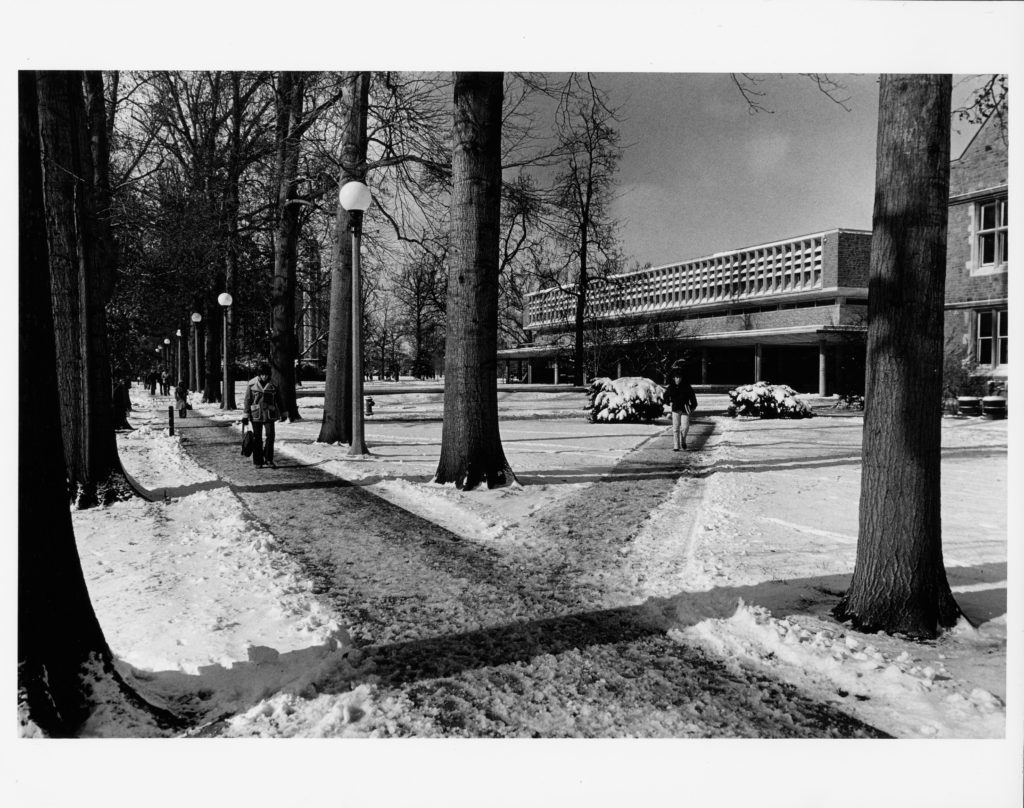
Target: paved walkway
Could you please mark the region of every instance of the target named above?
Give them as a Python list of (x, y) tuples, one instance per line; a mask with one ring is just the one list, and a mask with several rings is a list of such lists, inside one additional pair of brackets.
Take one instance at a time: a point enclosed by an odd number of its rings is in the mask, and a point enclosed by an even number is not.
[[(669, 452), (667, 430), (629, 454), (612, 475), (539, 517), (537, 529), (553, 537), (536, 551), (509, 558), (488, 547), (474, 544), (318, 469), (279, 458), (279, 469), (257, 469), (238, 453), (239, 432), (208, 419), (192, 416), (178, 423), (183, 445), (198, 463), (218, 475), (314, 581), (318, 595), (331, 603), (366, 654), (365, 672), (377, 686), (376, 702), (400, 706), (385, 717), (370, 713), (362, 719), (377, 736), (470, 736), (877, 737), (880, 733), (826, 705), (809, 701), (790, 687), (669, 640), (653, 612), (623, 599), (627, 593), (602, 585), (622, 569), (620, 550), (686, 469), (686, 455)], [(707, 428), (698, 424), (691, 435), (699, 445)]]

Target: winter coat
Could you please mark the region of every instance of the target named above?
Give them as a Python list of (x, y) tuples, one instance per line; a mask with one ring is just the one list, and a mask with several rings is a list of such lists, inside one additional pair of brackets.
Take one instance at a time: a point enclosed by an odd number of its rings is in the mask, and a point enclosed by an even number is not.
[(180, 408), (185, 407), (189, 391), (187, 386), (182, 384), (177, 386), (175, 389), (175, 398)]
[(266, 385), (262, 385), (258, 376), (249, 381), (246, 390), (243, 407), (245, 417), (254, 422), (272, 422), (279, 419), (283, 411), (282, 401), (277, 386), (269, 379)]
[(674, 412), (684, 412), (688, 414), (692, 413), (697, 407), (697, 400), (692, 387), (685, 381), (677, 385), (671, 381), (664, 389), (664, 403), (669, 404)]

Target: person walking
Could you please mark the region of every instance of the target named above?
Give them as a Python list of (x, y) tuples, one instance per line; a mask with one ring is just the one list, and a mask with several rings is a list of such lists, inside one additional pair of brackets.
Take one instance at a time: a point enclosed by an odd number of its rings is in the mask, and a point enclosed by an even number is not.
[(674, 365), (669, 374), (670, 379), (664, 393), (664, 402), (670, 405), (672, 410), (672, 429), (674, 440), (674, 446), (673, 451), (687, 450), (686, 438), (689, 428), (690, 416), (697, 406), (697, 400), (693, 389), (688, 383), (684, 381), (682, 368)]
[(170, 394), (170, 374), (165, 370), (160, 374), (161, 391), (161, 395), (166, 396)]
[(186, 380), (179, 380), (175, 390), (175, 400), (180, 418), (187, 418), (187, 411), (189, 407), (188, 400), (189, 389)]
[[(243, 406), (244, 415), (242, 420), (243, 428), (251, 422), (255, 437), (255, 446), (253, 454), (253, 461), (256, 468), (261, 468), (265, 465), (276, 469), (274, 458), (275, 422), (287, 420), (278, 388), (271, 380), (271, 367), (264, 363), (259, 366), (257, 376), (250, 380), (247, 385)], [(265, 443), (263, 437), (264, 428), (266, 432)]]

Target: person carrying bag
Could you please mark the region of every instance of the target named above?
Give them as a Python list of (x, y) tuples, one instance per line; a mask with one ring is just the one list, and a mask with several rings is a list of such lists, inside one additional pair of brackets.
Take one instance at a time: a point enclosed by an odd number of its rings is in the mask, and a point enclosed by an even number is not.
[[(243, 430), (251, 421), (254, 435), (252, 456), (255, 468), (261, 468), (265, 465), (276, 469), (274, 458), (275, 421), (286, 420), (278, 387), (271, 381), (271, 370), (269, 364), (263, 363), (259, 367), (257, 376), (248, 382), (243, 406), (244, 416), (242, 420)], [(263, 437), (264, 429), (266, 433), (265, 441)]]

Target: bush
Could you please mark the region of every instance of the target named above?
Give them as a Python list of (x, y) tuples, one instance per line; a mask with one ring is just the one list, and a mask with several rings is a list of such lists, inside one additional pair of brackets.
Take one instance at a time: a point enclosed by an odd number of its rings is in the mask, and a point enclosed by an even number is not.
[(641, 377), (625, 377), (614, 380), (604, 377), (592, 380), (588, 393), (588, 417), (591, 422), (641, 422), (654, 420), (662, 415), (664, 410), (663, 400), (664, 388), (649, 379)]
[(729, 392), (730, 404), (727, 414), (734, 417), (739, 416), (756, 417), (765, 419), (776, 418), (797, 418), (812, 417), (813, 413), (807, 405), (798, 399), (795, 391), (787, 385), (773, 385), (766, 382), (758, 382), (754, 384), (738, 387)]

